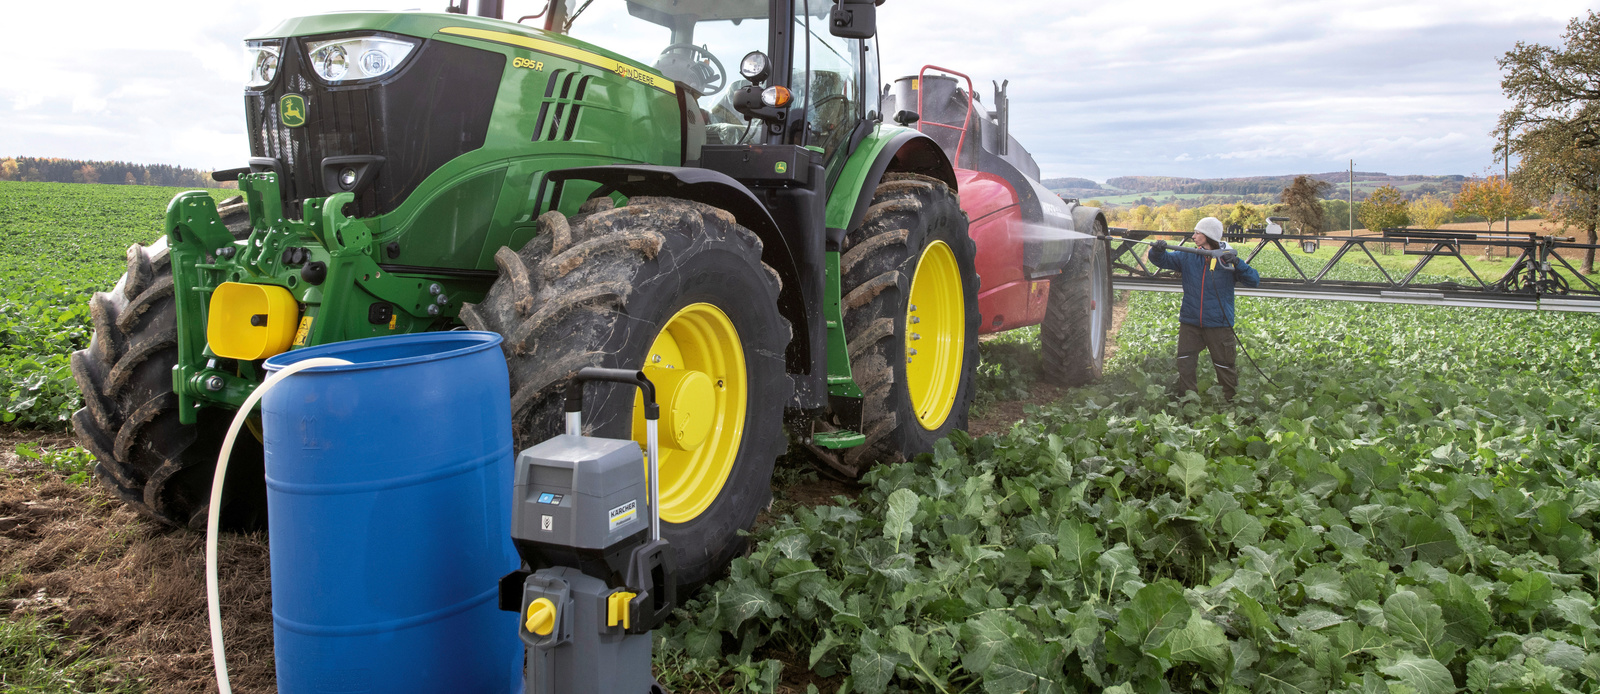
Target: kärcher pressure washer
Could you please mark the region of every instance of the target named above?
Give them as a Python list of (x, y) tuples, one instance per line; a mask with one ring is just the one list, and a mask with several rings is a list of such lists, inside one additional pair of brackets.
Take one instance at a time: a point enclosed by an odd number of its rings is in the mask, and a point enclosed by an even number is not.
[[(589, 367), (579, 371), (568, 384), (566, 394), (566, 432), (522, 451), (517, 459), (511, 538), (526, 567), (500, 580), (500, 607), (520, 612), (519, 633), (526, 646), (525, 687), (526, 694), (650, 694), (661, 691), (651, 671), (651, 631), (668, 617), (676, 601), (675, 554), (660, 536), (657, 421), (659, 416), (654, 387), (643, 372)], [(637, 442), (582, 435), (583, 386), (591, 380), (633, 384), (643, 391), (647, 436), (645, 469)]]

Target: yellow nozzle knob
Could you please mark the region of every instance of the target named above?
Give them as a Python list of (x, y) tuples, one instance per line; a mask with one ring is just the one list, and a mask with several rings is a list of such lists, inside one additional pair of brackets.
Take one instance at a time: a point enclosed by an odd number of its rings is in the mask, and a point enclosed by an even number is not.
[(529, 632), (542, 636), (547, 636), (553, 631), (557, 613), (555, 605), (547, 598), (539, 598), (531, 602), (527, 610), (524, 626)]

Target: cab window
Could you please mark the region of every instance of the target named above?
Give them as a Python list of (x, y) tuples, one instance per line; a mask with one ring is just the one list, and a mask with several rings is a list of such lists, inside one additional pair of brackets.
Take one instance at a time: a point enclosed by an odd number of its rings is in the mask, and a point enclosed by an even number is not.
[(792, 83), (796, 92), (796, 102), (804, 106), (805, 144), (821, 147), (829, 164), (848, 142), (849, 136), (863, 115), (862, 78), (863, 49), (861, 40), (834, 37), (828, 30), (828, 18), (832, 5), (831, 0), (795, 0), (796, 34), (805, 37), (806, 54), (796, 58)]

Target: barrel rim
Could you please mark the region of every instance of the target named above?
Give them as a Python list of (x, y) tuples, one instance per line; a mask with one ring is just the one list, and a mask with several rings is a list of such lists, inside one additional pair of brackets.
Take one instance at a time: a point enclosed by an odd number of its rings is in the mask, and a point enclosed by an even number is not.
[(320, 345), (282, 353), (272, 356), (263, 363), (268, 372), (276, 372), (294, 363), (316, 357), (339, 357), (355, 352), (401, 342), (464, 342), (465, 346), (450, 350), (386, 360), (360, 362), (344, 365), (317, 366), (301, 371), (301, 375), (323, 373), (349, 372), (399, 367), (458, 358), (498, 347), (504, 339), (498, 333), (484, 331), (453, 330), (364, 338)]

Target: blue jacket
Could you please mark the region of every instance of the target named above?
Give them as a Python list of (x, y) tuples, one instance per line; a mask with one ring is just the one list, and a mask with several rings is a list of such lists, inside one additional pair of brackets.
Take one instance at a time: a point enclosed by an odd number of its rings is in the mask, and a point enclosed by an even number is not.
[(1240, 258), (1235, 260), (1231, 269), (1223, 267), (1220, 260), (1194, 254), (1151, 249), (1147, 258), (1156, 266), (1181, 273), (1184, 291), (1184, 295), (1179, 317), (1181, 323), (1207, 328), (1233, 326), (1235, 317), (1234, 288), (1236, 283), (1249, 287), (1257, 287), (1260, 283), (1259, 273)]

